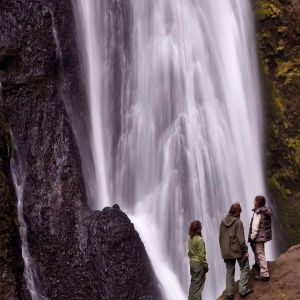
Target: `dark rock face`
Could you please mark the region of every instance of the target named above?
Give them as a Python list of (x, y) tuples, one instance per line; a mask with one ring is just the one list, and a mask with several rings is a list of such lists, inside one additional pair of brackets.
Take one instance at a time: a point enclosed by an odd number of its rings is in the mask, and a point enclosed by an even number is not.
[(277, 203), (279, 216), (283, 229), (285, 241), (288, 247), (299, 242), (300, 214), (300, 120), (299, 116), (300, 110), (299, 92), (300, 86), (300, 1), (260, 0), (253, 0), (257, 25), (257, 34), (264, 72), (265, 96), (268, 125), (267, 157), (268, 163), (268, 179), (269, 187)]
[[(59, 241), (55, 241), (51, 248), (46, 242), (39, 256), (40, 265), (40, 278), (43, 285), (44, 294), (51, 299), (154, 299), (161, 299), (153, 270), (142, 243), (133, 225), (125, 214), (118, 208), (106, 208), (102, 211), (91, 212), (87, 211), (82, 216), (81, 222), (75, 222), (74, 226), (78, 231), (73, 238), (70, 232), (66, 232), (65, 240), (61, 236)], [(78, 245), (73, 245), (75, 240)]]
[[(97, 283), (95, 286), (100, 292), (97, 293), (98, 299), (151, 299), (155, 300), (160, 298), (155, 281), (151, 273), (149, 277), (149, 271), (152, 267), (149, 261), (145, 259), (145, 250), (133, 225), (125, 214), (118, 208), (105, 208), (101, 213), (95, 212), (91, 221), (89, 220), (87, 251), (89, 258), (89, 267), (99, 269), (93, 280)], [(101, 291), (101, 286), (106, 288)]]
[[(91, 212), (86, 203), (79, 153), (65, 107), (65, 102), (81, 108), (83, 117), (85, 110), (85, 97), (80, 78), (79, 72), (72, 4), (70, 0), (44, 1), (9, 0), (0, 2), (0, 79), (3, 89), (4, 112), (13, 135), (15, 170), (24, 180), (23, 202), (24, 206), (24, 216), (28, 229), (28, 241), (29, 249), (39, 280), (36, 285), (40, 295), (52, 299), (161, 299), (156, 278), (142, 242), (127, 216), (117, 208), (107, 208), (100, 212)], [(30, 299), (30, 294), (23, 283), (22, 299)], [(58, 35), (57, 41), (54, 34)]]
[(8, 178), (9, 174), (9, 162), (11, 149), (10, 144), (10, 138), (7, 125), (2, 114), (0, 114), (0, 279), (0, 299), (11, 299), (9, 300), (19, 299), (22, 282), (23, 263), (20, 245), (22, 244), (19, 236), (19, 227), (16, 208), (11, 191)]

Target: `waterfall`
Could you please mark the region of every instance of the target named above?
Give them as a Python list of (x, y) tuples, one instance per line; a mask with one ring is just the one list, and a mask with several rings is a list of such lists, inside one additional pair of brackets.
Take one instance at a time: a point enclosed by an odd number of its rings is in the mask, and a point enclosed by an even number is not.
[[(187, 250), (187, 233), (190, 222), (194, 219), (200, 219), (203, 225), (203, 235), (206, 245), (209, 268), (203, 299), (214, 299), (225, 287), (225, 267), (221, 257), (218, 242), (219, 224), (233, 202), (240, 202), (243, 209), (242, 217), (247, 231), (255, 194), (266, 194), (264, 183), (262, 145), (263, 135), (262, 109), (251, 7), (249, 1), (229, 0), (158, 0), (154, 1), (140, 0), (76, 0), (74, 6), (78, 28), (78, 37), (81, 61), (88, 99), (89, 111), (89, 138), (95, 170), (95, 178), (86, 178), (86, 187), (94, 186), (89, 182), (94, 180), (97, 190), (92, 200), (97, 210), (117, 202), (127, 212), (141, 236), (167, 299), (186, 300), (189, 281)], [(83, 149), (80, 154), (85, 157)]]
[[(97, 1), (78, 1), (79, 10), (82, 29), (84, 33), (83, 50), (86, 59), (85, 64), (87, 64), (86, 73), (86, 82), (88, 98), (91, 99), (103, 99), (108, 97), (104, 86), (106, 81), (105, 78), (104, 67), (101, 44), (98, 38), (99, 36), (98, 29), (99, 18), (102, 4)], [(101, 199), (103, 207), (109, 205), (109, 200), (107, 168), (107, 155), (105, 155), (105, 140), (103, 127), (105, 123), (105, 106), (99, 101), (89, 101), (90, 125), (90, 140), (92, 152), (92, 156), (95, 166), (95, 178), (96, 184), (95, 186), (96, 192), (91, 192), (97, 199)]]

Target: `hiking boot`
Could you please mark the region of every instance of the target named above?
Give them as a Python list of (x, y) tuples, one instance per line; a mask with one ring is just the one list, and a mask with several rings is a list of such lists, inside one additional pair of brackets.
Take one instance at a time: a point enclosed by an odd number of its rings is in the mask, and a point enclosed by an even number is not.
[(252, 265), (252, 268), (255, 269), (259, 270), (260, 268), (259, 264), (256, 263)]
[(253, 289), (247, 289), (246, 291), (240, 292), (240, 294), (241, 298), (245, 298), (249, 295), (253, 293)]
[(268, 282), (270, 278), (268, 277), (259, 276), (255, 276), (255, 280), (258, 281)]
[(234, 298), (234, 296), (232, 295), (226, 295), (225, 299), (228, 300), (233, 300)]

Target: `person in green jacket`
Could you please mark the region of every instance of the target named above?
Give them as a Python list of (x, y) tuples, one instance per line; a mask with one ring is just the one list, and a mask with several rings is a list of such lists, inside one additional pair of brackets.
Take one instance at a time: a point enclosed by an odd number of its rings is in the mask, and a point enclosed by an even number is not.
[(205, 244), (203, 240), (201, 230), (202, 232), (202, 226), (200, 220), (196, 220), (191, 223), (189, 230), (189, 235), (190, 237), (188, 243), (188, 254), (190, 261), (190, 266), (191, 282), (189, 290), (189, 295), (188, 300), (202, 300), (202, 291), (203, 291), (206, 278), (206, 274), (208, 271), (208, 265), (206, 259), (206, 253)]
[(249, 278), (249, 273), (250, 269), (249, 264), (249, 260), (248, 247), (246, 243), (243, 224), (240, 218), (242, 211), (241, 207), (239, 203), (234, 203), (231, 207), (226, 217), (222, 221), (220, 225), (220, 231), (219, 240), (222, 256), (226, 265), (227, 270), (226, 277), (226, 299), (230, 300), (234, 298), (234, 288), (235, 265), (237, 260), (240, 267), (241, 274), (240, 277), (239, 288), (240, 296), (244, 298), (253, 293), (253, 290), (248, 288), (247, 286)]

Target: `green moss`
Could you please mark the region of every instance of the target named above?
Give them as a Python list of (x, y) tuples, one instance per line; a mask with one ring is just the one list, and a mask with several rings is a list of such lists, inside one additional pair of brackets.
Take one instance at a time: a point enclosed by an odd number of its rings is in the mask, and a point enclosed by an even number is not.
[(285, 33), (288, 29), (288, 27), (286, 26), (278, 26), (277, 29), (277, 31), (281, 33)]
[(258, 10), (256, 15), (258, 20), (263, 20), (269, 18), (273, 19), (281, 16), (281, 10), (277, 6), (272, 3), (271, 3), (268, 1), (261, 1), (260, 5), (260, 9)]
[(300, 110), (299, 92), (300, 88), (300, 38), (299, 34), (300, 26), (300, 11), (298, 6), (293, 7), (293, 2), (289, 1), (269, 0), (254, 1), (254, 6), (257, 19), (257, 33), (265, 88), (266, 118), (268, 122), (268, 136), (266, 153), (268, 170), (268, 183), (269, 189), (278, 206), (280, 220), (283, 228), (285, 238), (288, 246), (299, 243), (300, 213), (300, 122), (299, 114)]
[(285, 81), (284, 82), (285, 85), (288, 85), (292, 81), (294, 77), (300, 77), (300, 57), (299, 59), (284, 61), (279, 61), (277, 71), (277, 75), (278, 77), (282, 77)]
[(288, 200), (284, 199), (284, 197), (279, 197), (279, 201), (277, 202), (279, 213), (280, 211), (280, 220), (288, 243), (299, 243), (299, 231), (300, 221), (299, 223), (300, 215), (300, 208), (298, 203), (295, 203), (291, 205)]
[(278, 174), (273, 174), (270, 179), (269, 181), (269, 185), (272, 189), (277, 191), (278, 192), (283, 196), (289, 196), (291, 195), (291, 191), (289, 189), (285, 189), (282, 185), (278, 180), (280, 177), (280, 175)]
[(262, 61), (264, 74), (263, 73), (266, 95), (267, 107), (269, 114), (268, 118), (270, 122), (271, 131), (276, 137), (280, 131), (280, 126), (284, 126), (287, 129), (289, 125), (285, 115), (286, 109), (282, 101), (278, 90), (274, 82), (270, 80), (269, 75), (268, 60), (264, 60), (266, 61)]
[(299, 136), (295, 138), (286, 138), (285, 141), (286, 145), (293, 150), (293, 160), (296, 162), (294, 163), (300, 166), (300, 136)]
[(265, 41), (269, 41), (271, 37), (271, 34), (268, 32), (264, 32), (260, 34), (259, 33), (258, 38), (260, 42)]
[(276, 54), (278, 54), (285, 49), (286, 44), (285, 43), (283, 40), (280, 40), (277, 45), (276, 47), (276, 51), (275, 49)]

